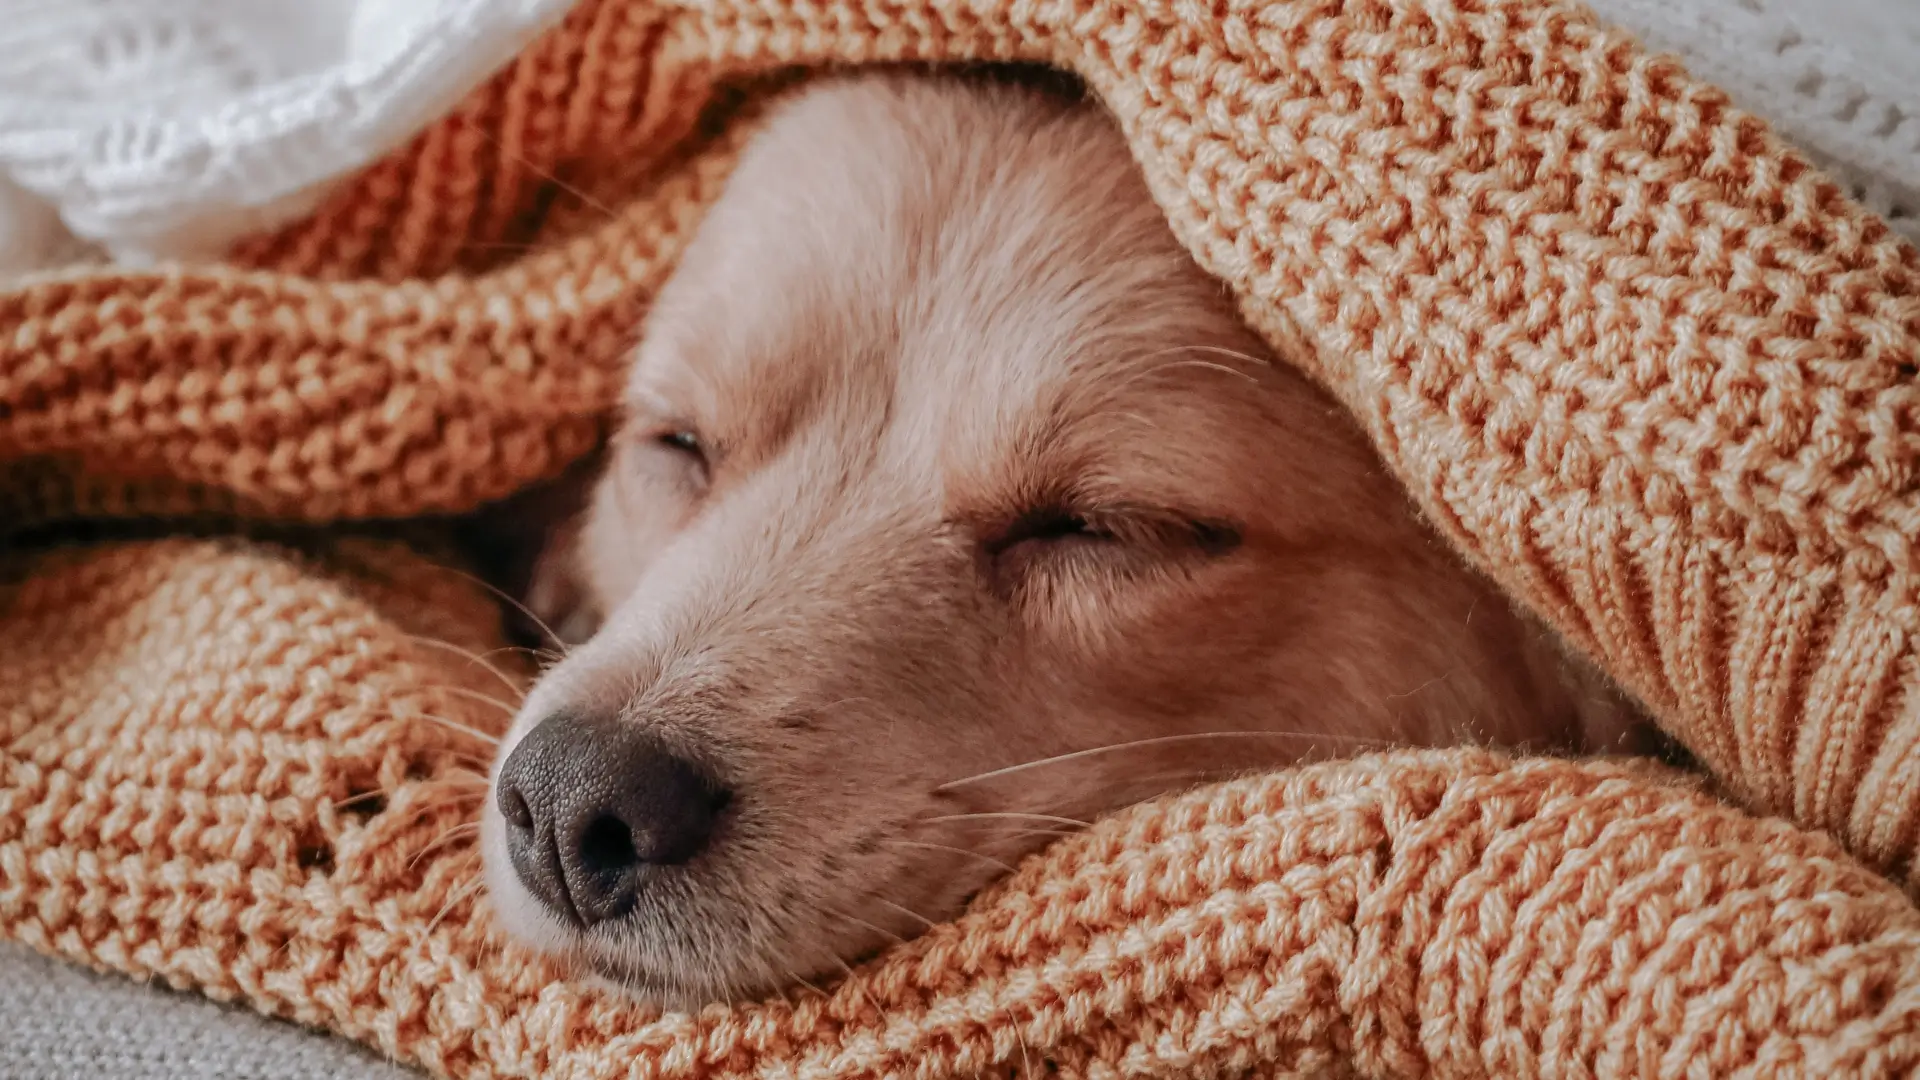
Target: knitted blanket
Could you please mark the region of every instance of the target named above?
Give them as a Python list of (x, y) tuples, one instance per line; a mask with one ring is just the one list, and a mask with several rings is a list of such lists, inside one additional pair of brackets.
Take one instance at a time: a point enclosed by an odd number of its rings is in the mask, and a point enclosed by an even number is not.
[[(448, 117), (281, 233), (247, 242), (223, 266), (41, 278), (0, 295), (0, 524), (62, 537), (79, 518), (148, 522), (180, 518), (335, 527), (276, 539), (106, 536), (0, 556), (0, 932), (50, 953), (328, 1027), (446, 1076), (1301, 1075), (1595, 1076), (1898, 1075), (1920, 1066), (1920, 917), (1903, 892), (1920, 838), (1920, 379), (1920, 257), (1716, 91), (1553, 0), (1299, 0), (1201, 5), (1146, 0), (590, 1)], [(1444, 751), (1387, 753), (1204, 788), (1124, 812), (1039, 854), (960, 917), (822, 987), (663, 1018), (557, 975), (500, 937), (483, 914), (469, 830), (488, 744), (522, 680), (490, 596), (415, 544), (351, 533), (341, 522), (459, 514), (552, 474), (593, 447), (638, 318), (752, 125), (752, 80), (797, 65), (960, 59), (1039, 61), (1075, 71), (1114, 110), (1174, 228), (1284, 357), (1309, 369), (1362, 418), (1389, 465), (1459, 550), (1621, 679), (1706, 766), (1719, 793), (1652, 767)]]

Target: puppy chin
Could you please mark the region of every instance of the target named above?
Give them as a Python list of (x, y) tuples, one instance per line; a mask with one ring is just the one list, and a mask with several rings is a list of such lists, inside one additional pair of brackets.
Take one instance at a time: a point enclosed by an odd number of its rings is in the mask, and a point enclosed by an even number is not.
[(716, 1003), (755, 999), (763, 992), (771, 992), (771, 988), (760, 989), (737, 987), (722, 983), (691, 984), (668, 979), (654, 973), (625, 967), (615, 960), (578, 957), (575, 962), (582, 982), (601, 990), (665, 1012), (694, 1013)]

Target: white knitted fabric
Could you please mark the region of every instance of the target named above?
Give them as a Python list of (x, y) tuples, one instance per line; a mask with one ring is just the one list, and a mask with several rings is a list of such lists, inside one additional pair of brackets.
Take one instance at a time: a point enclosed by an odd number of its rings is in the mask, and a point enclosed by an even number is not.
[(77, 237), (128, 263), (216, 254), (246, 232), (284, 222), (310, 208), (326, 184), (375, 160), (432, 121), (563, 14), (571, 0), (0, 0), (0, 275), (71, 259)]
[[(91, 248), (126, 263), (216, 255), (240, 235), (284, 222), (310, 208), (328, 183), (361, 168), (419, 130), (561, 16), (572, 0), (0, 0), (0, 276), (57, 264)], [(1677, 52), (1700, 75), (1724, 87), (1747, 109), (1767, 118), (1908, 237), (1920, 242), (1920, 37), (1920, 0), (1590, 0), (1596, 10), (1656, 48)]]

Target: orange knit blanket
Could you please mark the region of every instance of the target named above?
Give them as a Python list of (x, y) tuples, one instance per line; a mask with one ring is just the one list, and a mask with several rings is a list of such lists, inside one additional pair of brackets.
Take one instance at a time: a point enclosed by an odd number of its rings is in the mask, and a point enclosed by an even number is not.
[(1733, 803), (1653, 769), (1457, 752), (1392, 753), (1217, 786), (1127, 812), (1038, 856), (954, 923), (791, 999), (658, 1018), (555, 975), (499, 938), (479, 902), (469, 833), (486, 741), (524, 672), (501, 662), (498, 609), (471, 584), (391, 541), (338, 534), (292, 543), (177, 538), (14, 549), (0, 563), (0, 933), (50, 952), (328, 1027), (449, 1076), (964, 1076), (1001, 1070), (1089, 1077), (1312, 1074), (1503, 1076), (1903, 1075), (1920, 1065), (1920, 917), (1901, 890), (1920, 844), (1920, 258), (1719, 94), (1555, 0), (885, 0), (590, 0), (451, 116), (335, 195), (311, 220), (243, 246), (227, 266), (40, 279), (0, 294), (0, 527), (180, 516), (305, 523), (463, 512), (550, 474), (591, 447), (639, 316), (752, 123), (729, 88), (793, 64), (965, 59), (1042, 61), (1078, 72), (1117, 114), (1172, 224), (1261, 332), (1350, 404), (1426, 511), (1463, 551), (1630, 687), (1705, 762)]

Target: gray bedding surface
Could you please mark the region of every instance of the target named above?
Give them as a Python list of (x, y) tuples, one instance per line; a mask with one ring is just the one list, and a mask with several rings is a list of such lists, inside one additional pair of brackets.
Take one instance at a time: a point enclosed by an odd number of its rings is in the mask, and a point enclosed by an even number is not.
[(43, 957), (14, 944), (0, 944), (0, 1080), (419, 1080), (420, 1074), (390, 1063), (358, 1045), (240, 1009), (118, 977), (104, 976)]

